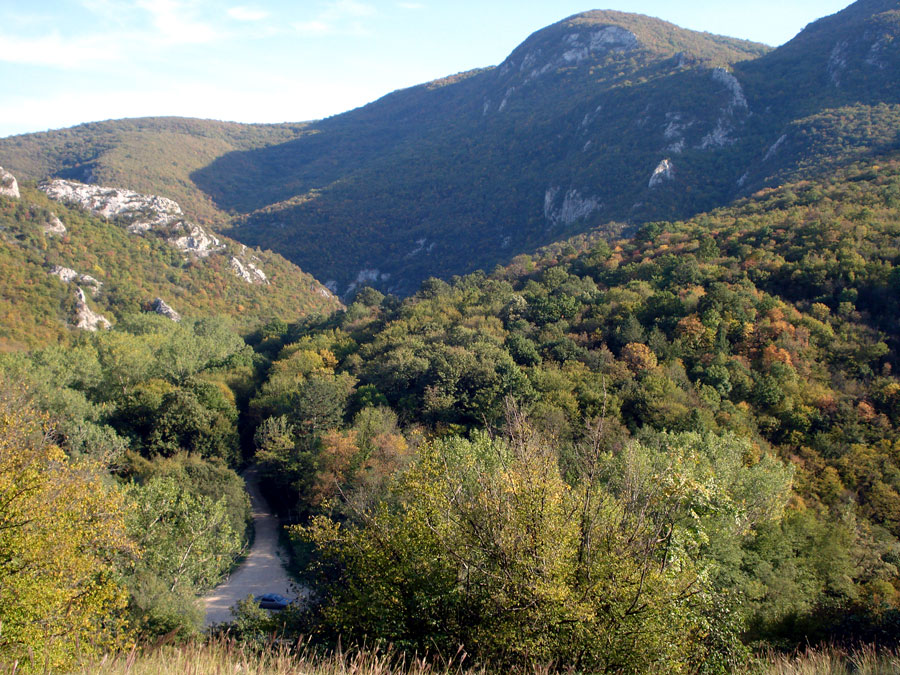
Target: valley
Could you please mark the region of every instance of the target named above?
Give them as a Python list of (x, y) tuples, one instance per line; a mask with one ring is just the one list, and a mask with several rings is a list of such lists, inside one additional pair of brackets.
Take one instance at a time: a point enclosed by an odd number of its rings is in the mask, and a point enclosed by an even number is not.
[[(895, 0), (859, 0), (776, 47), (686, 29), (643, 15), (603, 10), (580, 13), (533, 33), (499, 64), (408, 88), (326, 120), (279, 124), (243, 124), (173, 117), (112, 120), (0, 139), (0, 554), (0, 672), (129, 672), (134, 664), (209, 672), (287, 673), (303, 664), (311, 672), (604, 672), (777, 673), (865, 664), (877, 673), (897, 658), (900, 592), (900, 7)], [(303, 601), (271, 612), (245, 596), (298, 590)]]

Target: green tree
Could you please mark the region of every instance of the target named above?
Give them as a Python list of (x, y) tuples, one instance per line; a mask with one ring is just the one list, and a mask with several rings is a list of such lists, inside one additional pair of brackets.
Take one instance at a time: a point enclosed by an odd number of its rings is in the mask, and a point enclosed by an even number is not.
[(787, 487), (786, 474), (770, 459), (744, 471), (742, 442), (691, 435), (658, 436), (652, 446), (633, 442), (625, 453), (606, 453), (599, 428), (579, 450), (574, 483), (566, 483), (560, 473), (556, 451), (538, 436), (517, 412), (510, 412), (506, 439), (477, 435), (471, 440), (452, 438), (425, 446), (417, 463), (397, 477), (386, 500), (368, 510), (356, 510), (354, 522), (339, 524), (321, 515), (300, 532), (316, 545), (323, 559), (319, 569), (327, 591), (321, 613), (324, 629), (355, 638), (374, 637), (419, 650), (463, 648), (494, 664), (553, 663), (578, 669), (639, 672), (664, 664), (673, 672), (704, 658), (706, 648), (700, 636), (708, 622), (701, 596), (711, 590), (709, 579), (714, 560), (707, 552), (714, 537), (739, 537), (760, 521), (778, 516)]
[(230, 567), (242, 548), (242, 532), (234, 531), (229, 518), (229, 505), (225, 497), (216, 499), (191, 490), (177, 482), (174, 477), (164, 475), (151, 478), (142, 484), (132, 483), (125, 491), (134, 506), (127, 527), (142, 549), (143, 555), (133, 568), (128, 580), (132, 593), (132, 613), (141, 632), (150, 635), (163, 634), (174, 630), (189, 634), (199, 629), (202, 616), (194, 597), (198, 591), (213, 586)]
[(27, 671), (61, 671), (73, 666), (76, 658), (123, 646), (130, 638), (124, 622), (125, 595), (118, 581), (116, 561), (136, 552), (126, 533), (125, 520), (128, 510), (122, 494), (105, 481), (100, 466), (89, 461), (72, 462), (52, 441), (45, 418), (35, 412), (9, 382), (0, 387), (0, 627), (0, 665), (11, 666), (16, 661)]

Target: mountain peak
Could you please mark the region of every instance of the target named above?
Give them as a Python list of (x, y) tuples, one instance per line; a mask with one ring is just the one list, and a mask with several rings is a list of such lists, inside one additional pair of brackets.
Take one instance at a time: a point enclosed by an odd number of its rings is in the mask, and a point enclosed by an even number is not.
[(671, 23), (645, 15), (608, 10), (592, 10), (572, 16), (534, 33), (515, 50), (500, 68), (528, 60), (528, 55), (542, 54), (555, 56), (560, 65), (577, 65), (586, 61), (604, 60), (610, 55), (641, 51), (666, 57), (682, 54), (716, 65), (724, 65), (759, 56), (769, 50), (767, 46), (757, 43), (683, 29)]

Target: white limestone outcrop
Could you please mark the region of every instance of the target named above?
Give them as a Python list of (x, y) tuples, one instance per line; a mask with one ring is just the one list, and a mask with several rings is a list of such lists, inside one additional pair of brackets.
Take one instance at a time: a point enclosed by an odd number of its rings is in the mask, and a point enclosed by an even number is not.
[[(596, 58), (612, 53), (623, 53), (639, 48), (639, 41), (636, 35), (623, 27), (615, 25), (607, 25), (594, 30), (583, 31), (573, 30), (562, 35), (556, 46), (536, 47), (530, 50), (518, 50), (499, 66), (497, 73), (500, 78), (506, 78), (517, 73), (522, 84), (526, 84), (548, 73), (567, 67), (579, 64), (591, 58)], [(515, 90), (514, 86), (508, 88), (497, 110), (502, 113)], [(484, 100), (484, 114), (488, 113), (492, 107), (491, 100)]]
[(90, 275), (79, 273), (73, 269), (57, 265), (53, 265), (49, 270), (49, 274), (57, 277), (64, 283), (69, 284), (73, 282), (91, 287), (92, 295), (96, 295), (99, 291), (103, 284), (98, 280)]
[(63, 236), (67, 233), (67, 229), (60, 219), (54, 214), (52, 214), (50, 219), (42, 227), (44, 234), (48, 236)]
[(20, 192), (16, 178), (10, 173), (1, 167), (0, 168), (0, 196), (10, 197), (16, 199), (20, 199)]
[(179, 322), (181, 318), (180, 314), (177, 312), (161, 298), (157, 296), (154, 300), (151, 306), (152, 311), (175, 322)]
[(733, 74), (724, 68), (718, 67), (712, 69), (712, 79), (717, 82), (725, 86), (731, 94), (731, 100), (728, 106), (729, 113), (739, 110), (747, 110), (749, 106), (741, 84)]
[(550, 223), (569, 225), (586, 218), (596, 211), (602, 208), (602, 204), (598, 199), (588, 196), (582, 196), (576, 189), (570, 189), (560, 198), (562, 190), (559, 186), (547, 188), (544, 199), (544, 216)]
[(237, 257), (233, 256), (230, 261), (231, 268), (235, 275), (247, 282), (253, 284), (269, 284), (266, 274), (256, 265), (252, 262), (248, 261), (242, 261)]
[(202, 258), (225, 249), (224, 245), (214, 236), (199, 226), (186, 220), (180, 207), (174, 200), (154, 195), (145, 195), (128, 190), (86, 184), (59, 179), (54, 179), (41, 184), (39, 188), (52, 199), (68, 204), (78, 205), (98, 216), (123, 222), (129, 233), (143, 234), (151, 231), (162, 235), (170, 245), (184, 252)]
[(665, 182), (673, 180), (675, 175), (674, 166), (670, 159), (666, 158), (659, 163), (651, 175), (649, 182), (648, 187), (652, 188), (660, 185)]
[(763, 162), (767, 161), (777, 154), (780, 148), (786, 140), (788, 135), (782, 134), (768, 149), (763, 159)]
[(91, 331), (96, 331), (101, 328), (106, 329), (111, 328), (111, 324), (106, 318), (90, 309), (87, 303), (86, 297), (82, 288), (78, 287), (76, 291), (76, 304), (74, 320), (75, 327), (81, 329)]

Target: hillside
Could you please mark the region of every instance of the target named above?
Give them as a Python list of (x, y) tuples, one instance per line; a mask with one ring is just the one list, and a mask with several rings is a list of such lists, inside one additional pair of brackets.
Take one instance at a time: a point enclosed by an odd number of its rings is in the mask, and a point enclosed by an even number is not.
[(0, 163), (35, 178), (48, 174), (97, 180), (176, 197), (192, 217), (224, 229), (241, 242), (278, 251), (343, 295), (365, 282), (405, 296), (428, 276), (446, 277), (507, 262), (518, 254), (602, 225), (610, 231), (632, 231), (643, 222), (688, 217), (783, 182), (816, 175), (897, 147), (900, 92), (893, 74), (899, 64), (897, 8), (885, 0), (861, 0), (840, 13), (811, 24), (793, 40), (775, 51), (758, 44), (686, 30), (654, 18), (617, 12), (594, 11), (574, 16), (532, 34), (499, 66), (468, 72), (390, 94), (366, 106), (322, 121), (299, 125), (243, 125), (171, 119), (104, 122), (63, 131), (0, 139)]
[(63, 130), (3, 138), (0, 165), (11, 169), (20, 179), (36, 181), (51, 176), (101, 185), (113, 185), (144, 193), (161, 194), (179, 202), (191, 218), (202, 225), (225, 226), (229, 219), (210, 199), (192, 183), (190, 175), (225, 154), (286, 142), (303, 134), (304, 124), (256, 125), (181, 118), (140, 118), (89, 123)]
[(318, 601), (311, 612), (276, 619), (242, 614), (241, 630), (283, 630), (331, 646), (382, 640), (409, 655), (463, 648), (473, 661), (507, 673), (526, 663), (552, 663), (551, 671), (644, 672), (743, 672), (753, 648), (793, 651), (798, 645), (875, 643), (882, 647), (896, 644), (900, 605), (900, 380), (897, 375), (900, 334), (900, 152), (873, 161), (855, 163), (820, 179), (794, 182), (687, 220), (654, 222), (611, 242), (601, 229), (514, 259), (510, 265), (445, 281), (430, 279), (403, 301), (365, 288), (347, 308), (321, 321), (268, 327), (253, 344), (272, 361), (246, 407), (257, 463), (291, 529)]
[[(28, 187), (19, 187), (20, 197), (0, 196), (0, 351), (38, 346), (64, 339), (77, 327), (95, 330), (133, 312), (148, 311), (190, 318), (210, 316), (231, 317), (236, 328), (247, 330), (276, 316), (298, 318), (310, 313), (329, 313), (341, 305), (323, 286), (280, 256), (267, 251), (251, 250), (227, 238), (209, 235), (199, 227), (176, 218), (164, 228), (146, 228), (129, 210), (108, 219), (75, 205), (69, 206), (47, 196), (51, 186), (42, 185), (43, 191)], [(131, 207), (147, 212), (149, 198), (137, 194)], [(130, 224), (122, 220), (131, 214)]]

